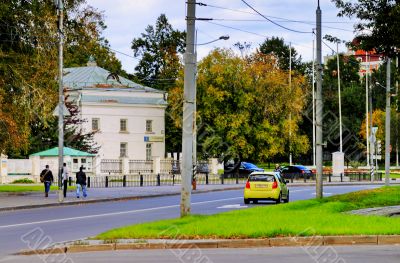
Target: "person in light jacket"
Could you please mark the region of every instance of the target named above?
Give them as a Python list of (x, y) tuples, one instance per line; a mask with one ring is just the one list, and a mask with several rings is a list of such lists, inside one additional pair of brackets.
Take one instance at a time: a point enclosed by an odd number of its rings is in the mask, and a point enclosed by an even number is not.
[(86, 175), (84, 171), (83, 173), (83, 168), (81, 165), (79, 172), (77, 172), (76, 177), (76, 195), (78, 199), (80, 196), (80, 188), (82, 188), (83, 197), (85, 198), (87, 197), (86, 186)]

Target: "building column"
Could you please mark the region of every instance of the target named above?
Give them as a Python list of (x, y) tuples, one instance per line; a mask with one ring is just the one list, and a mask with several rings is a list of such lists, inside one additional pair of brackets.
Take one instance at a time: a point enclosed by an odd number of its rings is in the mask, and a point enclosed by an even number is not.
[[(40, 182), (40, 175), (41, 171), (40, 162), (40, 156), (30, 156), (29, 159), (31, 163), (31, 175), (34, 181), (36, 182)], [(43, 168), (44, 170), (44, 167)]]
[(7, 173), (8, 157), (5, 155), (1, 154), (0, 157), (0, 183), (3, 184), (7, 182), (7, 178), (8, 172)]
[(122, 159), (121, 157), (122, 163), (122, 175), (126, 175), (130, 174), (129, 163), (129, 158), (125, 157), (123, 157)]
[(156, 157), (152, 157), (153, 161), (153, 162), (152, 166), (153, 164), (152, 171), (153, 169), (153, 174), (160, 174), (161, 172), (161, 158), (157, 156)]

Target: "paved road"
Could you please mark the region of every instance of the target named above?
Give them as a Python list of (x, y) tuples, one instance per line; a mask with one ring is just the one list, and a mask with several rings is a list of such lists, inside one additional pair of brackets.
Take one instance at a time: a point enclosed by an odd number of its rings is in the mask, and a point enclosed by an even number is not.
[(399, 246), (332, 246), (330, 247), (287, 247), (252, 249), (216, 249), (198, 250), (194, 249), (188, 250), (134, 250), (128, 251), (85, 253), (69, 254), (57, 257), (45, 255), (10, 257), (0, 261), (9, 263), (26, 262), (34, 263), (51, 262), (52, 259), (57, 259), (53, 262), (82, 262), (88, 263), (129, 262), (154, 262), (173, 263), (177, 262), (184, 263), (198, 262), (205, 263), (217, 263), (221, 262), (240, 263), (257, 263), (261, 262), (298, 263), (323, 262), (328, 263), (396, 263), (400, 262), (400, 251)]
[[(80, 239), (92, 236), (109, 229), (121, 226), (160, 219), (179, 217), (179, 196), (168, 196), (162, 197), (145, 199), (69, 206), (61, 207), (41, 208), (0, 213), (0, 257), (18, 250), (30, 248), (21, 239), (29, 232), (38, 228), (42, 231), (42, 241), (47, 238), (48, 242), (59, 242)], [(200, 214), (211, 214), (236, 209), (235, 205), (243, 205), (242, 190), (230, 190), (232, 191), (212, 192), (192, 195), (192, 212)], [(323, 188), (325, 195), (331, 195), (379, 187), (372, 185), (363, 186), (331, 186)], [(315, 187), (292, 187), (291, 192), (291, 201), (315, 198)], [(272, 205), (267, 202), (259, 205)]]

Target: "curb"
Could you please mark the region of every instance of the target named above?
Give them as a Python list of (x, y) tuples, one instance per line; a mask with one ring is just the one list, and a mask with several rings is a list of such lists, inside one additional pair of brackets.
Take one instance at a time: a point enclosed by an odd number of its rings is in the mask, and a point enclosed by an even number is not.
[(13, 255), (57, 254), (89, 252), (126, 250), (149, 249), (196, 249), (239, 248), (296, 247), (294, 246), (313, 247), (339, 245), (400, 245), (400, 235), (359, 235), (357, 236), (319, 236), (297, 237), (282, 237), (258, 239), (236, 239), (214, 240), (157, 240), (147, 243), (144, 241), (137, 243), (114, 243), (104, 244), (82, 245), (69, 245), (43, 249), (29, 250), (21, 251)]

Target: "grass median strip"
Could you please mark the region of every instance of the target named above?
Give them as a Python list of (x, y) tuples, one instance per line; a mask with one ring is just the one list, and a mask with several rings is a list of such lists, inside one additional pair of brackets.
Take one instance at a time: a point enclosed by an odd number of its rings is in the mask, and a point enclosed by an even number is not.
[(194, 215), (183, 218), (159, 221), (123, 227), (111, 230), (98, 235), (95, 239), (125, 239), (144, 238), (148, 239), (157, 238), (190, 239), (211, 238), (256, 238), (290, 236), (335, 235), (366, 235), (381, 234), (385, 235), (400, 234), (400, 217), (363, 216), (343, 213), (349, 211), (364, 208), (398, 205), (400, 204), (400, 186), (393, 186), (345, 194), (316, 200), (297, 201), (287, 204), (258, 206), (250, 209), (231, 211), (213, 215)]
[[(44, 192), (44, 185), (42, 184), (38, 185), (0, 185), (0, 192)], [(51, 190), (56, 190), (59, 188), (55, 185), (51, 185)], [(71, 190), (76, 189), (76, 187), (74, 186), (69, 186), (68, 189)]]

